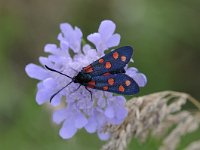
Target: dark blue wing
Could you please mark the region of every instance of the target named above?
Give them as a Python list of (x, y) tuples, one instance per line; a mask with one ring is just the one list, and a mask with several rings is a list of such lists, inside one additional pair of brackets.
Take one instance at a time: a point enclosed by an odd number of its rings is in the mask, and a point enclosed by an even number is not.
[(121, 72), (121, 70), (124, 70), (125, 65), (129, 62), (132, 56), (133, 52), (133, 48), (129, 46), (126, 46), (119, 48), (113, 51), (112, 51), (94, 62), (86, 67), (83, 68), (82, 73), (87, 73), (91, 75), (92, 77), (95, 76), (99, 76), (105, 73), (109, 72), (113, 74), (115, 74), (111, 72)]
[(96, 76), (92, 77), (92, 81), (88, 82), (86, 86), (90, 88), (92, 88), (100, 90), (107, 91), (115, 93), (127, 95), (131, 95), (135, 94), (139, 92), (139, 87), (138, 85), (132, 78), (125, 74), (121, 73), (117, 74), (112, 74), (105, 76)]

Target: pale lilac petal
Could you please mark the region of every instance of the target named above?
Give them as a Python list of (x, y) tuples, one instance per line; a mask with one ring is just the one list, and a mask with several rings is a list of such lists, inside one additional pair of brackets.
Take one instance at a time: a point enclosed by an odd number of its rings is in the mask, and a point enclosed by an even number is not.
[(89, 35), (88, 34), (87, 39), (94, 44), (97, 48), (97, 50), (101, 43), (101, 35), (98, 33), (94, 33)]
[(32, 64), (28, 64), (25, 68), (25, 70), (29, 77), (40, 80), (42, 80), (48, 77), (49, 75), (47, 71), (41, 67), (37, 65), (30, 63)]
[(75, 27), (76, 38), (79, 39), (81, 39), (83, 35), (80, 29), (81, 28)]
[(46, 66), (44, 65), (51, 66), (52, 66), (52, 64), (47, 57), (39, 57), (39, 61), (42, 65)]
[(65, 48), (69, 47), (70, 48), (76, 53), (80, 52), (81, 42), (82, 37), (82, 33), (80, 29), (77, 27), (76, 26), (74, 30), (72, 27), (72, 26), (67, 23), (64, 23), (60, 25), (60, 28), (63, 34), (59, 34), (58, 37), (59, 41), (60, 39), (61, 44), (61, 48)]
[(102, 37), (107, 40), (107, 39), (111, 37), (115, 30), (116, 26), (117, 25), (113, 24), (115, 23), (109, 20), (105, 20), (103, 21), (102, 21), (100, 25), (99, 30), (98, 30)]
[(63, 34), (64, 33), (59, 33), (57, 37), (58, 41), (59, 39), (61, 43), (64, 39)]
[(80, 129), (80, 128), (84, 127), (87, 123), (88, 122), (87, 119), (83, 116), (84, 115), (80, 113), (76, 116), (75, 123), (75, 127)]
[(108, 98), (112, 98), (113, 97), (113, 93), (109, 92), (104, 92), (105, 97)]
[(98, 126), (100, 126), (100, 127), (104, 125), (106, 122), (106, 118), (104, 114), (104, 111), (100, 109), (96, 109), (97, 112), (94, 113), (94, 117), (96, 118)]
[(61, 25), (60, 23), (60, 28), (62, 32), (62, 34), (63, 32), (65, 36), (68, 35), (74, 34), (73, 33), (73, 29), (71, 25), (67, 23), (62, 23)]
[(124, 96), (117, 96), (116, 101), (115, 99), (115, 104), (122, 105), (120, 106), (125, 106), (126, 100)]
[(57, 110), (53, 113), (53, 118), (52, 116), (53, 121), (57, 124), (59, 124), (65, 120), (67, 115), (67, 109), (63, 108), (65, 109), (61, 109)]
[(94, 117), (90, 117), (90, 119), (89, 119), (87, 124), (85, 126), (86, 131), (90, 133), (92, 133), (96, 132), (97, 127), (97, 123)]
[(145, 75), (141, 73), (138, 73), (138, 74), (133, 77), (133, 78), (137, 83), (140, 87), (144, 87), (147, 83), (147, 79)]
[(80, 29), (76, 27), (75, 28), (75, 29), (72, 35), (70, 35), (71, 37), (72, 38), (68, 41), (70, 41), (69, 44), (70, 48), (76, 53), (79, 53), (81, 49), (80, 46), (81, 48), (81, 43), (82, 33)]
[(106, 44), (108, 48), (114, 47), (119, 45), (120, 41), (120, 35), (118, 34), (114, 34), (113, 36), (109, 38), (109, 39), (106, 43)]
[(127, 117), (128, 113), (128, 109), (127, 108), (123, 108), (126, 106), (123, 107), (119, 106), (114, 108), (116, 109), (115, 110), (116, 114), (115, 114), (117, 118), (118, 118), (120, 122), (118, 124), (122, 122), (124, 119), (125, 118)]
[[(38, 91), (36, 95), (36, 102), (40, 105), (46, 102), (49, 102), (50, 101), (50, 97), (55, 93), (53, 92), (56, 85), (56, 83), (54, 79), (52, 78), (45, 78), (47, 79), (43, 80), (42, 85), (40, 82), (38, 85)], [(52, 98), (52, 102), (51, 104), (55, 106), (56, 104), (57, 106), (60, 101), (61, 97), (59, 94), (55, 96), (53, 100)]]
[(98, 59), (98, 56), (96, 50), (91, 48), (88, 44), (87, 44), (83, 46), (83, 51), (86, 56), (90, 58), (90, 57), (96, 59), (94, 60)]
[(138, 71), (138, 69), (134, 67), (131, 67), (127, 69), (126, 72), (126, 73), (130, 75), (133, 74), (137, 73)]
[(52, 94), (51, 91), (48, 90), (48, 89), (42, 88), (44, 89), (39, 89), (36, 95), (36, 102), (40, 105), (46, 102), (49, 102), (50, 98)]
[(56, 55), (51, 55), (48, 57), (49, 61), (59, 64), (62, 63), (62, 59), (65, 59)]
[(110, 134), (107, 132), (103, 133), (105, 132), (98, 132), (98, 135), (101, 140), (104, 141), (108, 140), (110, 138)]
[(86, 38), (90, 41), (95, 45), (97, 50), (100, 55), (102, 55), (104, 51), (105, 50), (106, 50), (112, 47), (119, 45), (120, 39), (120, 35), (118, 34), (113, 34), (115, 30), (116, 26), (115, 25), (112, 21), (108, 20), (105, 20), (101, 22), (100, 26), (98, 31), (99, 31), (98, 33), (94, 33), (89, 35), (89, 36)]
[(99, 107), (104, 108), (106, 105), (106, 99), (102, 97), (99, 97), (98, 102), (97, 101), (98, 106), (101, 106)]
[[(68, 49), (69, 49), (69, 43), (67, 41), (64, 41), (64, 40), (60, 41), (60, 46), (62, 50), (67, 51), (68, 54)], [(68, 55), (69, 55), (69, 54)]]
[(57, 54), (57, 48), (56, 44), (46, 44), (44, 48), (44, 51), (47, 52), (54, 54)]
[(130, 67), (127, 71), (126, 73), (136, 81), (136, 82), (139, 86), (140, 87), (144, 87), (146, 85), (147, 81), (147, 79), (145, 75), (139, 72), (136, 68), (132, 67)]
[(51, 78), (46, 78), (43, 82), (44, 87), (48, 89), (50, 89), (55, 88), (56, 84), (56, 83), (55, 79)]
[(91, 46), (89, 44), (85, 44), (83, 47), (83, 50), (84, 54), (87, 54), (90, 49), (91, 51)]
[(39, 82), (37, 85), (37, 89), (39, 90), (43, 88), (44, 86), (42, 82)]
[(74, 122), (69, 120), (68, 120), (64, 122), (62, 126), (62, 128), (61, 128), (59, 133), (62, 138), (65, 139), (69, 139), (74, 136), (74, 135), (77, 131), (77, 129), (74, 125)]
[(78, 53), (80, 50), (80, 43), (81, 45), (80, 41), (76, 41), (76, 42), (70, 44), (70, 48), (76, 53)]
[(109, 106), (108, 106), (105, 111), (105, 115), (109, 118), (113, 118), (115, 114), (114, 115), (114, 111), (113, 107)]
[[(99, 90), (95, 90), (94, 94), (93, 94), (95, 98), (98, 98), (98, 100), (101, 96), (104, 100), (103, 99), (104, 102), (102, 103), (105, 103), (105, 96), (104, 92)], [(99, 104), (99, 103), (98, 102), (98, 104)]]
[(60, 105), (62, 98), (62, 96), (60, 92), (58, 95), (57, 93), (56, 97), (55, 95), (51, 101), (51, 105), (56, 106)]

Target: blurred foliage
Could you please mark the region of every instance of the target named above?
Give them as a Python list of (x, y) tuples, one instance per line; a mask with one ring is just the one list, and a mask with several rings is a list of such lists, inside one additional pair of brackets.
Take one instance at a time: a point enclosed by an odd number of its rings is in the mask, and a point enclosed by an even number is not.
[[(24, 71), (25, 65), (31, 62), (38, 64), (38, 57), (44, 55), (43, 48), (46, 43), (58, 43), (56, 39), (59, 29), (59, 24), (63, 22), (68, 22), (81, 28), (85, 38), (89, 33), (97, 31), (99, 23), (104, 19), (112, 19), (117, 25), (117, 32), (121, 34), (121, 46), (128, 45), (134, 46), (135, 50), (134, 61), (134, 65), (148, 76), (148, 85), (142, 89), (140, 95), (163, 90), (175, 90), (189, 93), (200, 100), (199, 88), (200, 90), (200, 69), (199, 65), (200, 51), (200, 47), (199, 43), (200, 39), (200, 22), (199, 18), (200, 12), (200, 0), (170, 0), (166, 1), (130, 0), (123, 1), (117, 0), (103, 0), (99, 1), (89, 0), (61, 0), (55, 1), (23, 0), (19, 1), (13, 0), (0, 0), (0, 65), (1, 69), (0, 88), (0, 149), (8, 150), (15, 149), (39, 149), (43, 150), (48, 149), (99, 149), (103, 143), (94, 135), (85, 134), (85, 131), (81, 131), (69, 141), (62, 140), (58, 135), (59, 127), (55, 127), (51, 122), (50, 114), (46, 106), (38, 106), (35, 101), (36, 81), (29, 79)], [(148, 149), (155, 149), (159, 142), (150, 139), (150, 144), (146, 143)], [(132, 143), (130, 147), (135, 147), (137, 150), (137, 144)], [(196, 136), (200, 133), (196, 134), (190, 136)]]

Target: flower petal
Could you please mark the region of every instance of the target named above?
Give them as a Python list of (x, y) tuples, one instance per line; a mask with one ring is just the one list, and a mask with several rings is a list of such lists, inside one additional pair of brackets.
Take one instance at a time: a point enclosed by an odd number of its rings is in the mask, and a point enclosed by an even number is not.
[[(68, 54), (69, 44), (67, 41), (62, 40), (61, 42), (60, 40), (60, 45), (61, 49), (67, 52)], [(68, 55), (67, 54), (67, 56), (68, 56)]]
[(105, 111), (105, 115), (109, 118), (113, 118), (114, 116), (114, 110), (112, 106), (108, 106)]
[(139, 72), (136, 68), (132, 67), (131, 67), (129, 68), (128, 68), (126, 73), (136, 81), (136, 82), (139, 86), (140, 87), (144, 87), (146, 85), (147, 81), (147, 79), (145, 75)]
[(110, 48), (116, 46), (118, 46), (120, 42), (120, 35), (119, 34), (116, 34), (112, 35), (106, 43), (107, 47)]
[(54, 89), (55, 85), (56, 87), (56, 83), (55, 79), (51, 78), (47, 78), (42, 82), (45, 88), (50, 89)]
[(99, 27), (98, 31), (105, 40), (106, 38), (106, 40), (111, 37), (115, 30), (116, 26), (117, 25), (113, 24), (115, 23), (109, 20), (106, 20), (102, 21)]
[(49, 92), (49, 89), (48, 89), (42, 88), (44, 89), (38, 89), (38, 91), (36, 95), (36, 102), (40, 105), (48, 101), (49, 101), (51, 94), (52, 94), (50, 90)]
[(83, 46), (83, 51), (85, 55), (86, 56), (91, 59), (91, 58), (95, 60), (99, 58), (95, 49), (93, 49), (87, 44)]
[(138, 73), (137, 76), (133, 77), (140, 87), (144, 87), (147, 83), (147, 79), (145, 75), (141, 73)]
[(98, 102), (97, 103), (99, 107), (104, 108), (106, 105), (106, 99), (102, 97), (99, 97)]
[[(94, 33), (89, 35), (88, 34), (87, 38), (89, 41), (93, 43), (96, 47), (100, 47), (99, 46), (101, 42), (101, 37), (99, 33)], [(97, 49), (98, 49), (99, 48), (97, 48)]]
[(83, 35), (80, 29), (81, 28), (75, 27), (74, 32), (75, 30), (76, 38), (81, 39)]
[(54, 54), (57, 54), (57, 48), (56, 44), (46, 44), (44, 48), (44, 51), (47, 52)]
[(48, 77), (49, 76), (46, 70), (39, 66), (31, 63), (32, 64), (28, 64), (25, 68), (25, 70), (29, 77), (34, 78), (40, 80), (42, 80)]
[(83, 116), (84, 115), (80, 113), (76, 116), (75, 123), (75, 127), (80, 129), (81, 128), (85, 126), (88, 122), (87, 119)]
[(56, 106), (58, 106), (61, 102), (61, 100), (62, 96), (59, 92), (56, 96), (55, 95), (51, 101), (51, 105)]
[(115, 124), (121, 124), (127, 116), (128, 115), (128, 111), (125, 107), (124, 105), (124, 107), (120, 106), (116, 107), (115, 108), (115, 113), (116, 119), (115, 120)]
[(73, 29), (71, 25), (67, 23), (62, 23), (61, 25), (60, 23), (60, 28), (62, 33), (64, 33), (64, 36), (69, 35), (71, 35), (73, 33)]
[(98, 132), (98, 135), (101, 140), (104, 141), (108, 140), (110, 138), (110, 134), (107, 132)]
[(70, 24), (66, 23), (64, 23), (60, 25), (60, 28), (63, 34), (59, 34), (58, 39), (60, 40), (62, 48), (68, 46), (70, 48), (76, 53), (80, 52), (81, 42), (82, 37), (82, 33), (80, 29), (77, 27), (76, 26), (74, 30), (73, 28)]
[(62, 138), (65, 139), (69, 139), (77, 132), (77, 128), (75, 127), (73, 123), (75, 123), (69, 119), (70, 120), (67, 120), (63, 123), (62, 128), (61, 128), (59, 133)]
[(97, 123), (94, 117), (90, 117), (90, 119), (89, 119), (87, 124), (85, 126), (86, 131), (90, 133), (92, 133), (96, 132), (97, 127)]
[(126, 100), (124, 96), (118, 96), (116, 97), (115, 98), (115, 104), (122, 106), (125, 106)]
[(39, 62), (43, 65), (51, 66), (52, 64), (47, 57), (39, 57)]
[(67, 112), (67, 109), (63, 108), (59, 110), (56, 110), (53, 114), (52, 118), (55, 123), (58, 124), (59, 124), (65, 120), (67, 115), (66, 116)]

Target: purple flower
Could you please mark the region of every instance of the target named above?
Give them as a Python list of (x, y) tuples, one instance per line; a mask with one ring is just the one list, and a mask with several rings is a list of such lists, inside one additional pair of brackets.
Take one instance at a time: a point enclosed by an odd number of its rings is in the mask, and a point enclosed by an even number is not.
[(117, 46), (119, 45), (120, 41), (120, 35), (118, 34), (114, 34), (114, 33), (116, 26), (113, 22), (109, 20), (104, 20), (106, 21), (102, 21), (100, 25), (99, 29), (98, 31), (100, 32), (91, 34), (86, 38), (95, 45), (97, 50), (100, 54), (104, 54), (104, 51), (112, 47)]
[(147, 80), (146, 76), (138, 71), (139, 70), (133, 67), (131, 67), (126, 70), (126, 74), (127, 74), (134, 79), (139, 86), (140, 87), (144, 87), (146, 85), (147, 81)]
[[(74, 91), (78, 88), (79, 84), (73, 83), (61, 91), (52, 99), (51, 104), (54, 106), (59, 106), (53, 113), (53, 121), (58, 124), (62, 124), (60, 131), (60, 136), (65, 139), (69, 139), (80, 129), (84, 128), (88, 133), (92, 133), (96, 132), (101, 140), (107, 140), (109, 137), (109, 133), (104, 132), (104, 127), (109, 124), (119, 125), (126, 117), (128, 112), (125, 106), (126, 99), (122, 96), (114, 96), (112, 93), (91, 89), (92, 93), (92, 101), (89, 93), (82, 85), (75, 93)], [(77, 27), (73, 28), (70, 24), (66, 23), (60, 25), (61, 32), (58, 36), (58, 40), (60, 41), (60, 45), (58, 46), (54, 44), (47, 44), (44, 49), (45, 52), (49, 53), (48, 57), (40, 57), (39, 61), (42, 66), (46, 65), (49, 67), (59, 71), (71, 77), (76, 76), (81, 69), (101, 57), (106, 49), (111, 48), (118, 45), (120, 41), (120, 35), (115, 33), (114, 33), (116, 26), (112, 21), (106, 20), (100, 24), (99, 33), (94, 33), (88, 36), (88, 40), (92, 42), (95, 46), (95, 49), (88, 44), (81, 46), (82, 36), (81, 30)], [(54, 72), (52, 72), (38, 65), (32, 64), (28, 64), (25, 69), (25, 70), (29, 77), (39, 80), (37, 87), (36, 102), (40, 105), (50, 100), (51, 96), (71, 81), (71, 79)], [(131, 67), (127, 69), (127, 73), (137, 82), (140, 87), (145, 86), (147, 80), (144, 74), (138, 72), (136, 68)], [(74, 54), (72, 58), (69, 53), (70, 49)], [(60, 103), (63, 98), (65, 102)]]

